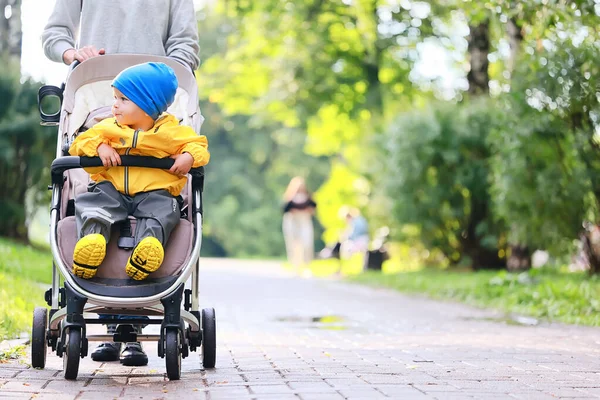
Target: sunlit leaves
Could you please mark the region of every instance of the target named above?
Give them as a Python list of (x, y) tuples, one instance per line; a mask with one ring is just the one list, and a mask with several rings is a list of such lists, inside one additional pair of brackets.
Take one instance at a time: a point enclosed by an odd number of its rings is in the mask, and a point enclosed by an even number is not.
[[(207, 74), (208, 84), (218, 90), (212, 99), (223, 104), (226, 112), (240, 112), (246, 108), (246, 113), (274, 112), (270, 104), (279, 102), (274, 118), (287, 124), (294, 118), (282, 110), (286, 107), (298, 116), (294, 122), (306, 126), (326, 108), (333, 106), (351, 122), (365, 109), (371, 113), (384, 114), (383, 103), (394, 104), (396, 95), (410, 95), (409, 70), (414, 59), (402, 56), (402, 48), (411, 48), (419, 38), (418, 32), (407, 28), (430, 15), (428, 3), (404, 2), (401, 7), (391, 7), (372, 0), (346, 2), (291, 2), (272, 0), (243, 7), (234, 2), (224, 8), (236, 10), (236, 31), (229, 36), (229, 45), (225, 58), (209, 61), (202, 73)], [(406, 29), (396, 29), (399, 24), (408, 24)], [(396, 39), (404, 36), (411, 38), (405, 42)], [(339, 137), (333, 136), (333, 142), (338, 142)], [(259, 84), (251, 83), (255, 76)], [(328, 147), (337, 148), (338, 144), (334, 143)], [(243, 85), (254, 87), (243, 89)]]
[(348, 114), (340, 111), (338, 106), (334, 105), (326, 105), (320, 109), (316, 116), (309, 120), (307, 130), (308, 134), (307, 149), (311, 154), (322, 155), (334, 154), (340, 152), (343, 144), (352, 142), (357, 140), (360, 132), (359, 128), (356, 123), (349, 118)]
[(317, 210), (317, 215), (322, 225), (326, 228), (322, 239), (327, 243), (334, 243), (339, 239), (340, 233), (346, 228), (346, 223), (343, 216), (339, 215), (340, 206), (364, 207), (368, 205), (368, 201), (370, 193), (370, 185), (364, 178), (350, 170), (347, 166), (339, 162), (334, 162), (327, 180), (319, 189), (315, 194), (315, 199), (318, 205)]

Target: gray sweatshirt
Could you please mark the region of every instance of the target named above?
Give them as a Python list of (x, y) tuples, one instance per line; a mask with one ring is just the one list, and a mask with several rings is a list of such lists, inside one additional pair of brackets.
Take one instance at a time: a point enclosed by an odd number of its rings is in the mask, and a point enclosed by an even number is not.
[(199, 50), (197, 24), (192, 0), (56, 0), (55, 7), (42, 34), (44, 53), (52, 61), (63, 62), (62, 55), (67, 49), (93, 45), (98, 49), (104, 48), (107, 54), (122, 53), (147, 54), (172, 57), (194, 69), (199, 66)]

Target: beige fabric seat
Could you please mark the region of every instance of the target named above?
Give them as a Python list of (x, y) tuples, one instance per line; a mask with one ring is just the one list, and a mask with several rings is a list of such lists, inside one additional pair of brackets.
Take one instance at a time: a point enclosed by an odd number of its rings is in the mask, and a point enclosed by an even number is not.
[[(164, 262), (158, 270), (149, 275), (148, 279), (159, 278), (178, 274), (189, 259), (193, 246), (194, 226), (189, 220), (181, 219), (179, 224), (173, 231), (166, 246)], [(125, 272), (125, 266), (132, 251), (120, 249), (117, 245), (119, 234), (118, 227), (114, 226), (111, 234), (111, 238), (107, 248), (107, 254), (96, 275), (91, 281), (104, 278), (131, 280)], [(74, 248), (77, 241), (76, 225), (74, 216), (69, 216), (58, 222), (57, 230), (60, 256), (65, 265), (72, 266)], [(131, 217), (132, 232), (135, 232), (136, 221)]]
[[(89, 174), (82, 169), (73, 169), (65, 172), (66, 179), (62, 189), (62, 199), (60, 211), (61, 219), (57, 225), (57, 237), (61, 259), (71, 272), (73, 253), (77, 238), (75, 216), (67, 216), (68, 202), (87, 190), (87, 186), (90, 182)], [(178, 274), (189, 259), (193, 246), (194, 228), (190, 212), (188, 212), (188, 219), (180, 219), (180, 223), (173, 231), (165, 249), (165, 258), (161, 267), (156, 271), (149, 275), (148, 279), (159, 278)], [(96, 277), (89, 281), (102, 278), (123, 279), (131, 280), (125, 272), (125, 266), (132, 251), (122, 250), (116, 245), (120, 234), (118, 225), (114, 225), (112, 230), (110, 241), (107, 248), (107, 256), (99, 268)], [(184, 208), (189, 206), (189, 194), (191, 190), (191, 180), (188, 175), (188, 181), (181, 194), (183, 198)], [(135, 232), (136, 220), (130, 216), (131, 226), (131, 233)]]
[[(74, 216), (67, 216), (68, 201), (87, 191), (87, 186), (90, 181), (89, 174), (82, 169), (73, 169), (65, 172), (66, 179), (62, 191), (62, 199), (60, 213), (62, 217), (57, 226), (57, 237), (59, 245), (59, 252), (64, 265), (68, 266), (70, 274), (73, 258), (73, 253), (77, 238), (76, 222)], [(193, 247), (194, 228), (190, 212), (188, 212), (188, 219), (180, 219), (180, 223), (173, 231), (165, 248), (165, 258), (162, 266), (148, 277), (149, 281), (155, 278), (177, 275), (190, 257)], [(92, 281), (103, 278), (132, 280), (125, 272), (125, 266), (132, 250), (123, 250), (116, 245), (120, 235), (119, 226), (115, 225), (112, 229), (110, 242), (108, 244), (106, 257)], [(188, 175), (188, 181), (181, 194), (183, 198), (184, 208), (188, 207), (189, 195), (191, 191), (191, 180)], [(130, 217), (131, 225), (131, 233), (135, 232), (136, 222), (135, 218)]]

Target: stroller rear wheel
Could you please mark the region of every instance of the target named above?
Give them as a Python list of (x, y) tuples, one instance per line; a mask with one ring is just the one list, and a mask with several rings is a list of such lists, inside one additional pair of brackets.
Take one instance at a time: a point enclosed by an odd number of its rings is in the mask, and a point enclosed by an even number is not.
[(48, 323), (48, 319), (47, 317), (48, 313), (46, 307), (35, 307), (33, 314), (33, 318), (31, 342), (31, 367), (43, 369), (45, 366), (46, 361), (47, 345), (46, 334)]
[(64, 344), (63, 365), (65, 379), (70, 380), (74, 380), (77, 378), (79, 365), (81, 354), (81, 331), (76, 328), (68, 328), (66, 335), (66, 343)]
[(167, 377), (171, 380), (179, 380), (181, 376), (181, 363), (182, 355), (181, 336), (178, 328), (167, 328), (165, 336), (165, 349)]
[(204, 368), (214, 368), (216, 363), (216, 320), (214, 308), (206, 308), (202, 310), (202, 350), (203, 364)]

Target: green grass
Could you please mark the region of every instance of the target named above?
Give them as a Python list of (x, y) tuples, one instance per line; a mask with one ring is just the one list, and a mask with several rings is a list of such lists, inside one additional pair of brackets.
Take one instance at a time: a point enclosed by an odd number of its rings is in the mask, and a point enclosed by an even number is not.
[(594, 326), (600, 326), (600, 276), (590, 277), (587, 273), (566, 271), (553, 267), (535, 269), (519, 274), (512, 274), (505, 271), (482, 271), (458, 270), (435, 268), (423, 268), (424, 261), (406, 249), (397, 247), (395, 253), (397, 255), (383, 264), (382, 272), (362, 271), (362, 256), (356, 255), (348, 260), (316, 260), (299, 272), (303, 274), (309, 271), (312, 276), (320, 277), (339, 275), (345, 277), (348, 281), (380, 287), (388, 287), (405, 293), (426, 295), (435, 299), (457, 301), (479, 307), (496, 309), (509, 315), (514, 314), (533, 317), (540, 320)]
[(383, 274), (370, 271), (359, 275), (351, 275), (348, 279), (353, 282), (383, 287), (387, 287), (403, 292), (425, 294), (436, 299), (460, 301), (471, 305), (496, 309), (509, 314), (513, 313), (550, 321), (593, 326), (600, 326), (600, 277), (589, 277), (586, 273), (563, 272), (553, 268), (534, 269), (520, 274), (511, 274), (504, 271), (481, 271), (477, 272), (444, 270), (440, 269), (425, 268), (417, 271), (399, 272), (391, 274)]
[(0, 350), (0, 363), (6, 363), (11, 360), (15, 360), (24, 357), (26, 352), (26, 345), (19, 345), (17, 346), (11, 347), (5, 350)]
[(52, 259), (50, 250), (42, 250), (16, 243), (0, 237), (0, 340), (18, 337), (21, 333), (30, 329), (32, 318), (32, 313), (35, 306), (44, 306), (44, 292), (51, 283), (52, 271)]

